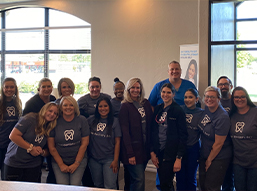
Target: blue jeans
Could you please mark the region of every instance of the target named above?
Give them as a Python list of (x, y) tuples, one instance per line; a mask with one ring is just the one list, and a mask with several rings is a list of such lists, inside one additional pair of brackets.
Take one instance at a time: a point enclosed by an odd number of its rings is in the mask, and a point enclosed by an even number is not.
[(197, 173), (199, 156), (200, 156), (199, 150), (200, 148), (200, 143), (198, 142), (192, 146), (187, 148), (187, 152), (186, 156), (182, 159), (181, 168), (181, 170), (180, 171), (176, 173), (176, 177), (177, 183), (176, 182), (177, 190), (178, 191), (182, 191), (186, 190), (191, 191), (196, 191), (197, 183), (196, 177)]
[(246, 168), (236, 164), (234, 164), (234, 182), (236, 191), (256, 191), (257, 189), (257, 178), (256, 180), (257, 174), (257, 168)]
[(81, 162), (79, 166), (75, 171), (73, 174), (69, 173), (65, 173), (61, 172), (61, 171), (57, 163), (56, 162), (52, 162), (52, 166), (55, 176), (57, 184), (74, 185), (81, 185), (82, 176), (83, 176), (85, 169), (87, 165), (87, 158), (84, 158)]
[(133, 191), (144, 191), (145, 189), (145, 171), (146, 165), (147, 163), (143, 164), (130, 165), (124, 165), (129, 172), (130, 176), (130, 190)]
[(113, 160), (114, 159), (110, 159), (96, 160), (92, 158), (89, 158), (89, 166), (94, 184), (96, 187), (100, 188), (113, 189), (117, 189), (117, 183), (116, 185), (117, 177), (118, 173), (113, 173), (113, 170), (110, 166)]

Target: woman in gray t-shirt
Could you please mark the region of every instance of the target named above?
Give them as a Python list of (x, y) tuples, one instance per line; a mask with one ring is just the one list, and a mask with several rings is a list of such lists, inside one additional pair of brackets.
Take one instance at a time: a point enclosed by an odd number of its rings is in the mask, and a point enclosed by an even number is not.
[(76, 185), (81, 185), (81, 180), (85, 169), (87, 164), (86, 152), (89, 141), (89, 128), (88, 123), (86, 118), (80, 115), (79, 109), (76, 100), (70, 96), (66, 96), (62, 98), (60, 104), (61, 116), (58, 118), (56, 127), (50, 132), (50, 136), (48, 139), (48, 144), (49, 150), (52, 156), (53, 156), (52, 165), (55, 175), (57, 184)]
[(257, 108), (252, 102), (246, 90), (242, 87), (236, 87), (233, 91), (231, 98), (232, 102), (231, 117), (231, 125), (230, 134), (232, 139), (234, 152), (233, 164), (234, 172), (234, 181), (236, 190), (253, 191), (257, 191), (257, 183), (256, 179), (257, 173), (257, 120)]
[(56, 120), (58, 116), (58, 107), (54, 102), (49, 102), (43, 106), (39, 113), (30, 113), (21, 118), (12, 131), (10, 135), (11, 141), (7, 149), (6, 157), (4, 161), (5, 165), (5, 180), (18, 181), (22, 181), (37, 182), (40, 178), (41, 174), (42, 156), (46, 156), (49, 154), (48, 149), (45, 148), (47, 140), (46, 136), (48, 136), (50, 131), (54, 128), (56, 124)]

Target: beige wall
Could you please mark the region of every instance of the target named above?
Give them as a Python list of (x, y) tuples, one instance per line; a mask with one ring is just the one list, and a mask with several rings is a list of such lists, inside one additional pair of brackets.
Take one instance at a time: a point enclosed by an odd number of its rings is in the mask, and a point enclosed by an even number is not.
[(92, 28), (92, 74), (100, 77), (103, 84), (103, 91), (113, 95), (112, 91), (113, 79), (117, 76), (125, 82), (132, 77), (137, 77), (141, 78), (144, 84), (147, 98), (155, 83), (168, 77), (167, 70), (168, 63), (172, 60), (179, 60), (179, 45), (184, 44), (196, 44), (200, 43), (200, 93), (207, 85), (207, 59), (208, 37), (207, 33), (208, 25), (208, 0), (66, 0), (42, 0), (5, 4), (0, 6), (0, 8), (5, 8), (22, 5), (39, 6), (54, 8), (74, 15), (90, 23)]

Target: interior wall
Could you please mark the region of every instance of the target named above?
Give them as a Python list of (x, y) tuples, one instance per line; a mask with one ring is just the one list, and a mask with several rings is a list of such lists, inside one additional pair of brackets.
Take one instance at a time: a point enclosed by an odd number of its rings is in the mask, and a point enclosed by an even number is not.
[[(0, 5), (0, 8), (14, 7), (23, 5), (49, 7), (63, 11), (74, 15), (90, 23), (92, 28), (92, 76), (98, 76), (102, 79), (103, 92), (113, 95), (112, 88), (114, 77), (119, 77), (125, 84), (130, 77), (138, 77), (142, 79), (145, 89), (147, 98), (155, 83), (168, 77), (167, 70), (168, 63), (173, 60), (179, 60), (179, 46), (183, 44), (198, 44), (198, 36), (206, 35), (208, 30), (198, 30), (200, 23), (206, 23), (200, 18), (201, 14), (206, 16), (206, 11), (200, 13), (201, 5), (206, 8), (200, 1), (207, 2), (203, 0), (103, 0), (42, 0), (38, 1), (31, 1), (27, 2), (11, 3)], [(208, 78), (208, 67), (206, 68), (206, 62), (202, 63), (201, 56), (206, 56), (206, 51), (202, 51), (200, 43), (199, 53), (200, 52), (200, 91), (207, 86), (203, 87), (201, 80), (205, 80), (204, 85)], [(206, 42), (201, 41), (205, 47)]]

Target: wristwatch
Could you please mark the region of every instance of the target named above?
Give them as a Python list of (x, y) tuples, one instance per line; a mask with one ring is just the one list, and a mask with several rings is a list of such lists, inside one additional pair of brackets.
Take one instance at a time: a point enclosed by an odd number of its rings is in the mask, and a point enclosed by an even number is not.
[(33, 144), (30, 144), (30, 146), (27, 150), (27, 153), (30, 153), (31, 152), (33, 148)]
[(178, 159), (182, 159), (182, 156), (178, 156), (177, 154), (176, 158)]

